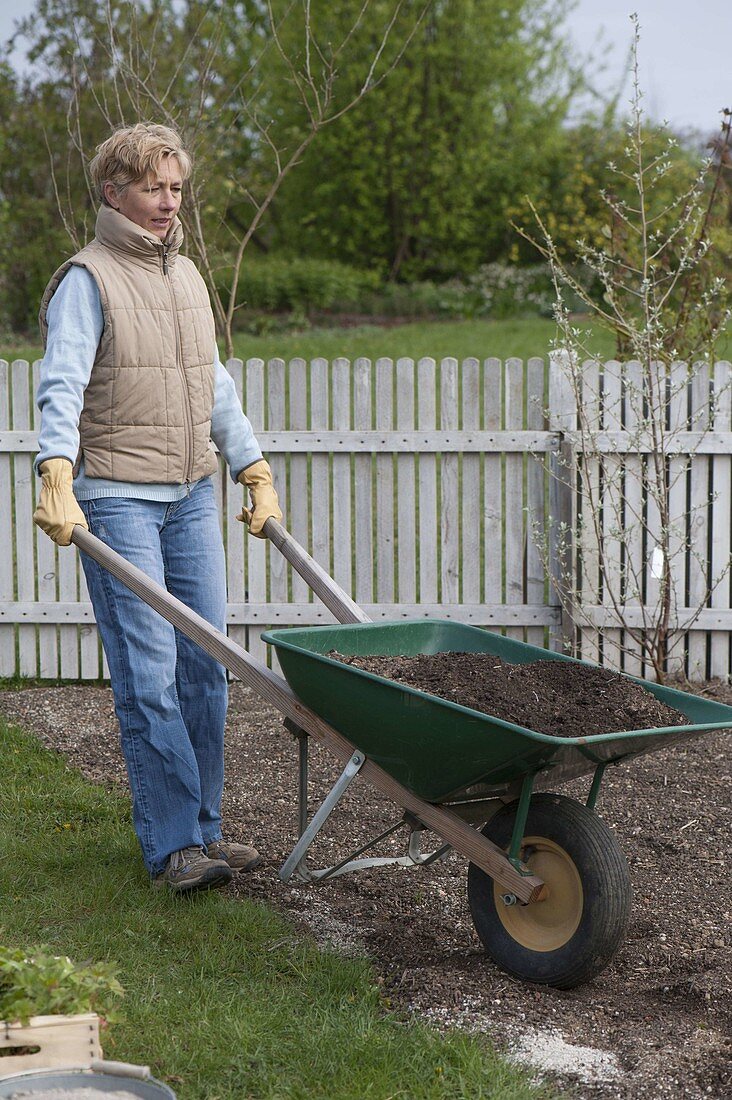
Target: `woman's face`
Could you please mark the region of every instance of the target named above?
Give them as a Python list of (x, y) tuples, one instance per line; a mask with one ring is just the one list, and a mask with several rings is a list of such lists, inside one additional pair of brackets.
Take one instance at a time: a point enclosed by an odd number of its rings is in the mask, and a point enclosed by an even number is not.
[(170, 156), (162, 160), (157, 170), (141, 180), (134, 181), (120, 194), (111, 182), (106, 182), (104, 191), (107, 201), (124, 216), (161, 239), (165, 238), (180, 207), (183, 181), (179, 163), (176, 157)]

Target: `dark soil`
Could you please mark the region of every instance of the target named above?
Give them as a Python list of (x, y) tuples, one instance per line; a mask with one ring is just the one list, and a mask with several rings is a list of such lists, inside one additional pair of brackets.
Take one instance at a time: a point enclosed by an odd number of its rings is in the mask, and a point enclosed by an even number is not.
[(521, 665), (507, 663), (497, 656), (488, 653), (450, 652), (409, 656), (344, 655), (332, 650), (328, 656), (352, 666), (534, 731), (560, 737), (584, 737), (597, 734), (691, 724), (686, 716), (662, 703), (645, 688), (626, 677), (605, 669), (555, 660), (543, 660)]
[[(608, 968), (586, 985), (566, 992), (519, 982), (495, 968), (475, 934), (466, 899), (466, 860), (455, 854), (422, 870), (389, 867), (348, 875), (317, 886), (281, 882), (277, 873), (297, 838), (297, 750), (278, 713), (241, 684), (233, 684), (228, 723), (224, 814), (229, 836), (254, 843), (266, 857), (262, 866), (226, 889), (234, 896), (264, 901), (327, 947), (369, 955), (388, 1004), (435, 1025), (483, 1032), (508, 1053), (532, 1059), (543, 1052), (547, 1075), (565, 1096), (590, 1100), (721, 1100), (732, 1095), (732, 879), (729, 856), (731, 731), (698, 735), (607, 770), (596, 810), (615, 834), (628, 859), (635, 897), (626, 939)], [(0, 692), (0, 713), (35, 734), (93, 781), (127, 789), (110, 689), (76, 685)], [(398, 809), (360, 779), (351, 787), (312, 850), (312, 867), (334, 862), (400, 818)], [(311, 814), (340, 772), (329, 753), (313, 744), (309, 788)], [(732, 705), (730, 685), (708, 684), (698, 690)], [(561, 786), (561, 793), (585, 800), (589, 778)], [(406, 833), (394, 839), (392, 850), (402, 854)], [(89, 860), (104, 859), (104, 853), (88, 853)], [(436, 839), (427, 834), (426, 851)]]

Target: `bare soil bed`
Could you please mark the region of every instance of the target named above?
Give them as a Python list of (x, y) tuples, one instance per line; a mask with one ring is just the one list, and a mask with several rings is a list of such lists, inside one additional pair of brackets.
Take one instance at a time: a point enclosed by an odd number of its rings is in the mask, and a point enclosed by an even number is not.
[(613, 732), (690, 724), (686, 716), (664, 704), (631, 679), (606, 669), (552, 660), (542, 660), (521, 665), (511, 664), (492, 654), (465, 652), (445, 652), (412, 656), (345, 656), (334, 650), (328, 656), (355, 667), (537, 732), (560, 737), (579, 737)]
[[(229, 888), (236, 895), (265, 901), (334, 950), (369, 954), (390, 1006), (443, 1026), (486, 1032), (507, 1053), (538, 1064), (564, 1095), (605, 1099), (718, 1098), (732, 1096), (732, 881), (729, 864), (731, 734), (722, 732), (698, 736), (607, 771), (597, 810), (617, 836), (629, 860), (635, 900), (626, 941), (609, 968), (588, 985), (566, 992), (519, 983), (498, 970), (485, 955), (472, 926), (465, 895), (466, 862), (455, 854), (423, 871), (390, 868), (342, 877), (317, 887), (281, 883), (276, 873), (297, 838), (297, 756), (294, 741), (283, 729), (279, 714), (238, 683), (231, 690), (227, 746), (226, 825), (231, 837), (254, 842), (265, 856), (264, 865)], [(93, 686), (65, 686), (0, 692), (0, 713), (30, 731), (95, 782), (126, 786), (110, 689)], [(313, 861), (331, 862), (399, 818), (396, 808), (357, 780), (313, 852)], [(314, 806), (339, 773), (328, 754), (312, 746), (310, 793)], [(710, 683), (706, 693), (732, 705), (732, 688)], [(561, 789), (583, 800), (589, 781), (579, 780)]]

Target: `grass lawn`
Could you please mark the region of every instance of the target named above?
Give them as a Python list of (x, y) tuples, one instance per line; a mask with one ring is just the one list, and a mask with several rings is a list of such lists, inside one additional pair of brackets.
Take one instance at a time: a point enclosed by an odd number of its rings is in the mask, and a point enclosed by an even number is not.
[[(403, 357), (417, 358), (429, 356), (439, 359), (450, 356), (462, 359), (471, 356), (479, 358), (495, 357), (503, 359), (513, 357), (547, 356), (555, 330), (554, 322), (537, 318), (505, 321), (415, 322), (387, 328), (371, 325), (349, 328), (312, 329), (296, 333), (257, 336), (239, 332), (235, 339), (235, 353), (241, 359), (256, 358), (268, 359), (278, 357), (288, 360), (294, 357), (354, 358)], [(12, 347), (6, 343), (0, 350), (0, 357), (33, 360), (41, 355), (40, 345), (18, 344)], [(610, 357), (613, 352), (612, 340), (604, 333), (598, 344), (598, 351)]]
[[(505, 359), (511, 357), (526, 359), (533, 356), (546, 358), (556, 332), (554, 321), (538, 318), (495, 321), (478, 320), (474, 321), (417, 322), (390, 327), (367, 325), (350, 328), (314, 328), (294, 333), (255, 336), (242, 332), (235, 336), (235, 355), (241, 359), (260, 358), (266, 360), (278, 357), (287, 360), (296, 357), (333, 359), (341, 356), (352, 360), (358, 357), (420, 358), (430, 356), (438, 360), (447, 357), (462, 359), (468, 357)], [(41, 346), (18, 342), (14, 345), (6, 341), (0, 349), (0, 358), (33, 360), (41, 355)], [(609, 333), (598, 328), (589, 344), (600, 358), (613, 358), (615, 353), (614, 341)], [(718, 358), (732, 356), (732, 330), (718, 345)]]
[[(401, 357), (418, 358), (429, 356), (438, 360), (446, 357), (467, 358), (547, 357), (556, 329), (554, 322), (538, 319), (495, 321), (416, 322), (392, 327), (364, 326), (347, 329), (315, 329), (297, 334), (279, 335), (275, 334), (259, 337), (238, 334), (235, 343), (236, 356), (244, 359), (254, 357), (266, 359), (276, 357), (288, 359), (298, 355), (308, 359), (319, 356), (328, 359), (343, 357), (353, 359), (362, 356), (370, 358), (387, 357), (394, 359)], [(609, 355), (612, 350), (612, 342), (605, 336), (602, 350)]]
[(77, 961), (108, 961), (117, 964), (126, 995), (119, 1008), (123, 1018), (111, 1025), (102, 1038), (106, 1058), (150, 1064), (154, 1075), (170, 1084), (180, 1100), (245, 1100), (249, 1098), (363, 1100), (446, 1098), (521, 1100), (549, 1096), (549, 1091), (532, 1084), (526, 1073), (499, 1060), (483, 1038), (451, 1033), (443, 1036), (390, 1012), (367, 962), (320, 951), (277, 915), (259, 904), (214, 892), (181, 899), (150, 888), (140, 862), (126, 798), (89, 783), (31, 737), (0, 720), (0, 754), (4, 765), (0, 790), (0, 943), (24, 948), (43, 943)]

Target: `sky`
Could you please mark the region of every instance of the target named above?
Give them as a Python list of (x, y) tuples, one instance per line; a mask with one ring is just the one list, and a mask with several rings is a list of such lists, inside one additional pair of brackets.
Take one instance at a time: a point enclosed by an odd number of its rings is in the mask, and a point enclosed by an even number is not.
[[(590, 52), (606, 66), (606, 72), (597, 72), (598, 88), (615, 89), (622, 77), (633, 30), (629, 15), (637, 11), (640, 25), (639, 66), (644, 112), (655, 121), (667, 120), (675, 130), (700, 130), (710, 134), (718, 130), (721, 108), (732, 107), (732, 66), (730, 62), (730, 43), (732, 39), (732, 3), (728, 0), (579, 0), (567, 23), (568, 30), (583, 54)], [(624, 99), (628, 100), (631, 90), (630, 81), (626, 81)]]
[[(641, 84), (644, 91), (644, 112), (655, 121), (668, 120), (674, 129), (700, 131), (709, 135), (717, 130), (722, 107), (732, 107), (732, 65), (730, 61), (730, 43), (732, 39), (732, 0), (578, 0), (566, 26), (581, 55), (594, 54), (596, 60), (587, 71), (601, 90), (615, 90), (621, 81), (632, 36), (630, 14), (637, 11), (641, 25), (640, 60)], [(0, 0), (0, 40), (5, 40), (12, 32), (15, 20), (29, 14), (34, 9), (34, 0)], [(624, 99), (630, 96), (630, 84), (626, 81)]]

